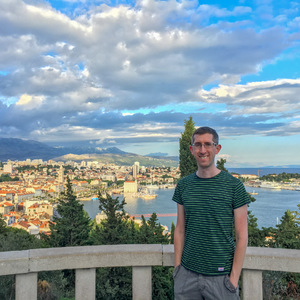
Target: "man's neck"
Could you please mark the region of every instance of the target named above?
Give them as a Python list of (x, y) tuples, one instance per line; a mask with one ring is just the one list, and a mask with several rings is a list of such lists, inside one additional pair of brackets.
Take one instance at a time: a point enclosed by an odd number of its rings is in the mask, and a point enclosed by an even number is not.
[(196, 173), (197, 176), (201, 178), (211, 178), (217, 175), (221, 172), (218, 168), (214, 167), (215, 168), (210, 168), (206, 169), (198, 168), (197, 172)]

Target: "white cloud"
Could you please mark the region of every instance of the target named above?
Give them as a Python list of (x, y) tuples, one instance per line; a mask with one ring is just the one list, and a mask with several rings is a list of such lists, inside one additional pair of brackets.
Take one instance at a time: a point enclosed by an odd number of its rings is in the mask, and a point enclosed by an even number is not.
[(280, 79), (272, 81), (256, 82), (248, 83), (244, 85), (222, 85), (209, 91), (201, 90), (197, 92), (199, 99), (208, 103), (226, 103), (232, 114), (242, 115), (243, 114), (267, 114), (278, 113), (282, 114), (290, 112), (294, 112), (294, 114), (298, 114), (300, 110), (300, 79)]
[(22, 107), (23, 110), (27, 110), (38, 109), (42, 104), (44, 100), (44, 97), (42, 96), (33, 96), (25, 94), (23, 94), (20, 98), (16, 105)]
[[(136, 6), (120, 5), (113, 7), (88, 1), (89, 8), (63, 14), (45, 2), (14, 0), (0, 2), (0, 99), (4, 99), (0, 106), (0, 132), (43, 140), (95, 140), (111, 143), (127, 139), (131, 141), (177, 141), (184, 121), (192, 113), (197, 123), (213, 123), (225, 132), (227, 127), (238, 134), (255, 133), (263, 126), (265, 134), (281, 134), (284, 128), (293, 134), (299, 126), (295, 116), (299, 113), (299, 80), (277, 80), (244, 84), (238, 84), (242, 76), (256, 73), (290, 47), (298, 36), (290, 36), (287, 28), (278, 26), (277, 23), (287, 23), (282, 12), (273, 21), (269, 17), (269, 26), (261, 27), (253, 22), (257, 18), (255, 9), (245, 6), (226, 8), (204, 4), (198, 6), (198, 1), (163, 1), (145, 0), (137, 1)], [(269, 16), (270, 7), (268, 3), (260, 9), (261, 15)], [(297, 28), (299, 20), (294, 16), (289, 28)], [(202, 87), (211, 84), (217, 87), (205, 92)], [(180, 113), (174, 113), (177, 105), (181, 107)], [(144, 110), (148, 113), (135, 113)], [(154, 114), (151, 109), (160, 112)]]

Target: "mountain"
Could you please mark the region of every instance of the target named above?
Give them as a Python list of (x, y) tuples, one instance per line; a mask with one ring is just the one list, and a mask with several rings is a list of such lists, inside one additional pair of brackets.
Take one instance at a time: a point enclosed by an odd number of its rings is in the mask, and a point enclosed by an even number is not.
[(70, 160), (74, 161), (91, 160), (100, 161), (106, 163), (114, 163), (120, 165), (132, 165), (135, 161), (139, 161), (141, 165), (148, 166), (177, 166), (178, 162), (174, 158), (164, 157), (151, 157), (139, 155), (132, 153), (125, 152), (115, 147), (105, 148), (86, 146), (81, 146), (67, 147), (59, 146), (53, 147), (43, 143), (31, 140), (25, 140), (14, 138), (0, 138), (0, 161), (15, 160), (22, 161), (28, 159), (38, 159), (47, 160), (51, 159), (57, 161), (66, 161)]
[(0, 138), (0, 161), (5, 161), (9, 159), (12, 160), (26, 160), (27, 158), (34, 159), (41, 159), (46, 160), (51, 158), (57, 156), (61, 155), (61, 150), (54, 148), (42, 143), (36, 141), (30, 140), (25, 140), (14, 138)]

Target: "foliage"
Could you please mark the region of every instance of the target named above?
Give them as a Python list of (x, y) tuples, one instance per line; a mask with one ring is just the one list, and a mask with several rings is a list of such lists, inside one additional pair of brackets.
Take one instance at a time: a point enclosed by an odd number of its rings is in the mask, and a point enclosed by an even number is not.
[(221, 158), (221, 159), (217, 161), (216, 166), (219, 170), (224, 170), (222, 171), (228, 172), (228, 171), (225, 167), (226, 159)]
[(170, 235), (170, 244), (174, 244), (174, 235), (175, 229), (175, 225), (172, 221)]
[(7, 174), (1, 174), (0, 177), (0, 182), (13, 181), (19, 181), (19, 177), (13, 177), (13, 178), (11, 177)]
[[(98, 195), (99, 203), (99, 209), (106, 215), (106, 219), (102, 220), (102, 222), (94, 227), (91, 236), (94, 244), (110, 245), (115, 244), (121, 244), (134, 243), (136, 232), (136, 228), (133, 221), (130, 221), (127, 213), (125, 212), (124, 207), (126, 203), (124, 198), (120, 203), (119, 198), (112, 198), (109, 194), (103, 195), (99, 190)], [(97, 279), (96, 294), (97, 299), (130, 299), (132, 295), (132, 281), (131, 276), (132, 273), (131, 268), (99, 268), (96, 273)]]
[[(169, 237), (163, 234), (164, 228), (158, 221), (157, 215), (154, 212), (148, 221), (142, 216), (142, 225), (139, 227), (134, 221), (130, 219), (124, 208), (126, 203), (125, 199), (120, 202), (118, 197), (114, 199), (109, 194), (103, 195), (99, 192), (98, 197), (100, 203), (99, 207), (105, 214), (107, 218), (101, 221), (101, 223), (94, 228), (92, 234), (92, 238), (95, 244), (105, 244), (109, 245), (113, 244), (152, 243), (165, 244), (169, 243)], [(97, 299), (132, 299), (132, 272), (131, 268), (101, 268), (97, 270)], [(171, 275), (173, 268), (153, 267), (153, 299), (173, 299), (173, 284)]]
[(125, 198), (120, 202), (118, 197), (114, 199), (109, 194), (103, 195), (99, 190), (98, 195), (99, 203), (99, 209), (106, 215), (106, 219), (101, 222), (100, 226), (96, 226), (96, 227), (92, 233), (93, 244), (125, 244), (133, 242), (135, 233), (133, 221), (129, 219), (129, 215), (125, 212), (124, 207), (126, 203)]
[(280, 224), (276, 225), (277, 229), (276, 231), (275, 229), (274, 240), (274, 247), (278, 248), (295, 249), (300, 249), (300, 227), (295, 223), (296, 214), (291, 212), (290, 210), (287, 210), (284, 214), (281, 220)]
[[(3, 228), (3, 222), (1, 221), (0, 244), (0, 252), (7, 251), (14, 251), (32, 249), (37, 248), (41, 248), (45, 247), (45, 243), (39, 239), (25, 231), (25, 230), (13, 228)], [(0, 299), (14, 299), (15, 291), (15, 280), (13, 274), (8, 276), (0, 276)]]
[(265, 175), (261, 177), (260, 176), (260, 180), (270, 181), (281, 182), (290, 182), (292, 178), (293, 179), (300, 179), (300, 174), (296, 173), (288, 173), (282, 172), (284, 173), (276, 174), (271, 174)]
[(191, 141), (192, 135), (195, 130), (195, 124), (190, 115), (189, 120), (185, 120), (185, 129), (183, 133), (181, 133), (181, 137), (179, 141), (179, 167), (181, 175), (181, 177), (184, 177), (196, 171), (197, 169), (197, 164), (195, 159), (191, 153), (189, 148), (191, 144)]
[[(91, 224), (90, 219), (85, 211), (84, 212), (83, 206), (77, 199), (73, 192), (71, 183), (69, 178), (67, 176), (67, 182), (65, 191), (61, 195), (58, 201), (57, 212), (59, 216), (55, 216), (52, 223), (50, 224), (51, 234), (49, 238), (44, 237), (51, 247), (79, 246), (87, 245), (91, 243), (89, 235), (90, 235)], [(64, 295), (67, 296), (74, 294), (75, 278), (74, 270), (63, 270), (64, 277), (67, 281)]]
[(83, 208), (83, 206), (77, 199), (72, 190), (72, 185), (69, 178), (67, 178), (67, 182), (66, 189), (61, 195), (58, 201), (57, 212), (59, 216), (53, 217), (53, 222), (50, 226), (51, 232), (50, 238), (48, 240), (52, 247), (78, 246), (90, 244), (89, 235), (91, 223), (89, 218)]
[(164, 230), (164, 228), (158, 221), (158, 219), (156, 213), (153, 213), (147, 222), (144, 217), (143, 215), (142, 218), (142, 224), (139, 231), (140, 232), (139, 236), (140, 236), (138, 243), (145, 244), (153, 244), (157, 243), (162, 244), (169, 244), (169, 237), (163, 234)]
[(0, 214), (0, 234), (3, 234), (8, 230), (6, 226), (6, 222), (4, 220), (2, 216), (2, 214)]
[[(300, 299), (300, 274), (287, 273), (283, 272), (276, 272), (268, 271), (264, 273), (264, 299)], [(287, 210), (282, 217), (280, 221), (280, 224), (276, 225), (276, 228), (269, 228), (269, 232), (271, 235), (271, 239), (268, 245), (270, 247), (290, 249), (300, 249), (300, 228), (296, 221), (296, 216), (300, 213)]]

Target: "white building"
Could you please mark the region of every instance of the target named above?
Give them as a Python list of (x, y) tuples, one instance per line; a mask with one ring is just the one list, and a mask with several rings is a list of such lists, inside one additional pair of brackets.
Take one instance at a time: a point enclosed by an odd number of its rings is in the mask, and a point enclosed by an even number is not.
[(8, 163), (4, 165), (3, 171), (4, 173), (8, 173), (11, 174), (12, 173), (12, 169), (13, 167), (11, 163)]
[(136, 180), (134, 181), (125, 181), (124, 184), (124, 193), (137, 193), (137, 182)]
[(133, 178), (135, 178), (136, 180), (138, 173), (139, 175), (139, 171), (140, 163), (139, 162), (135, 162), (133, 166)]

